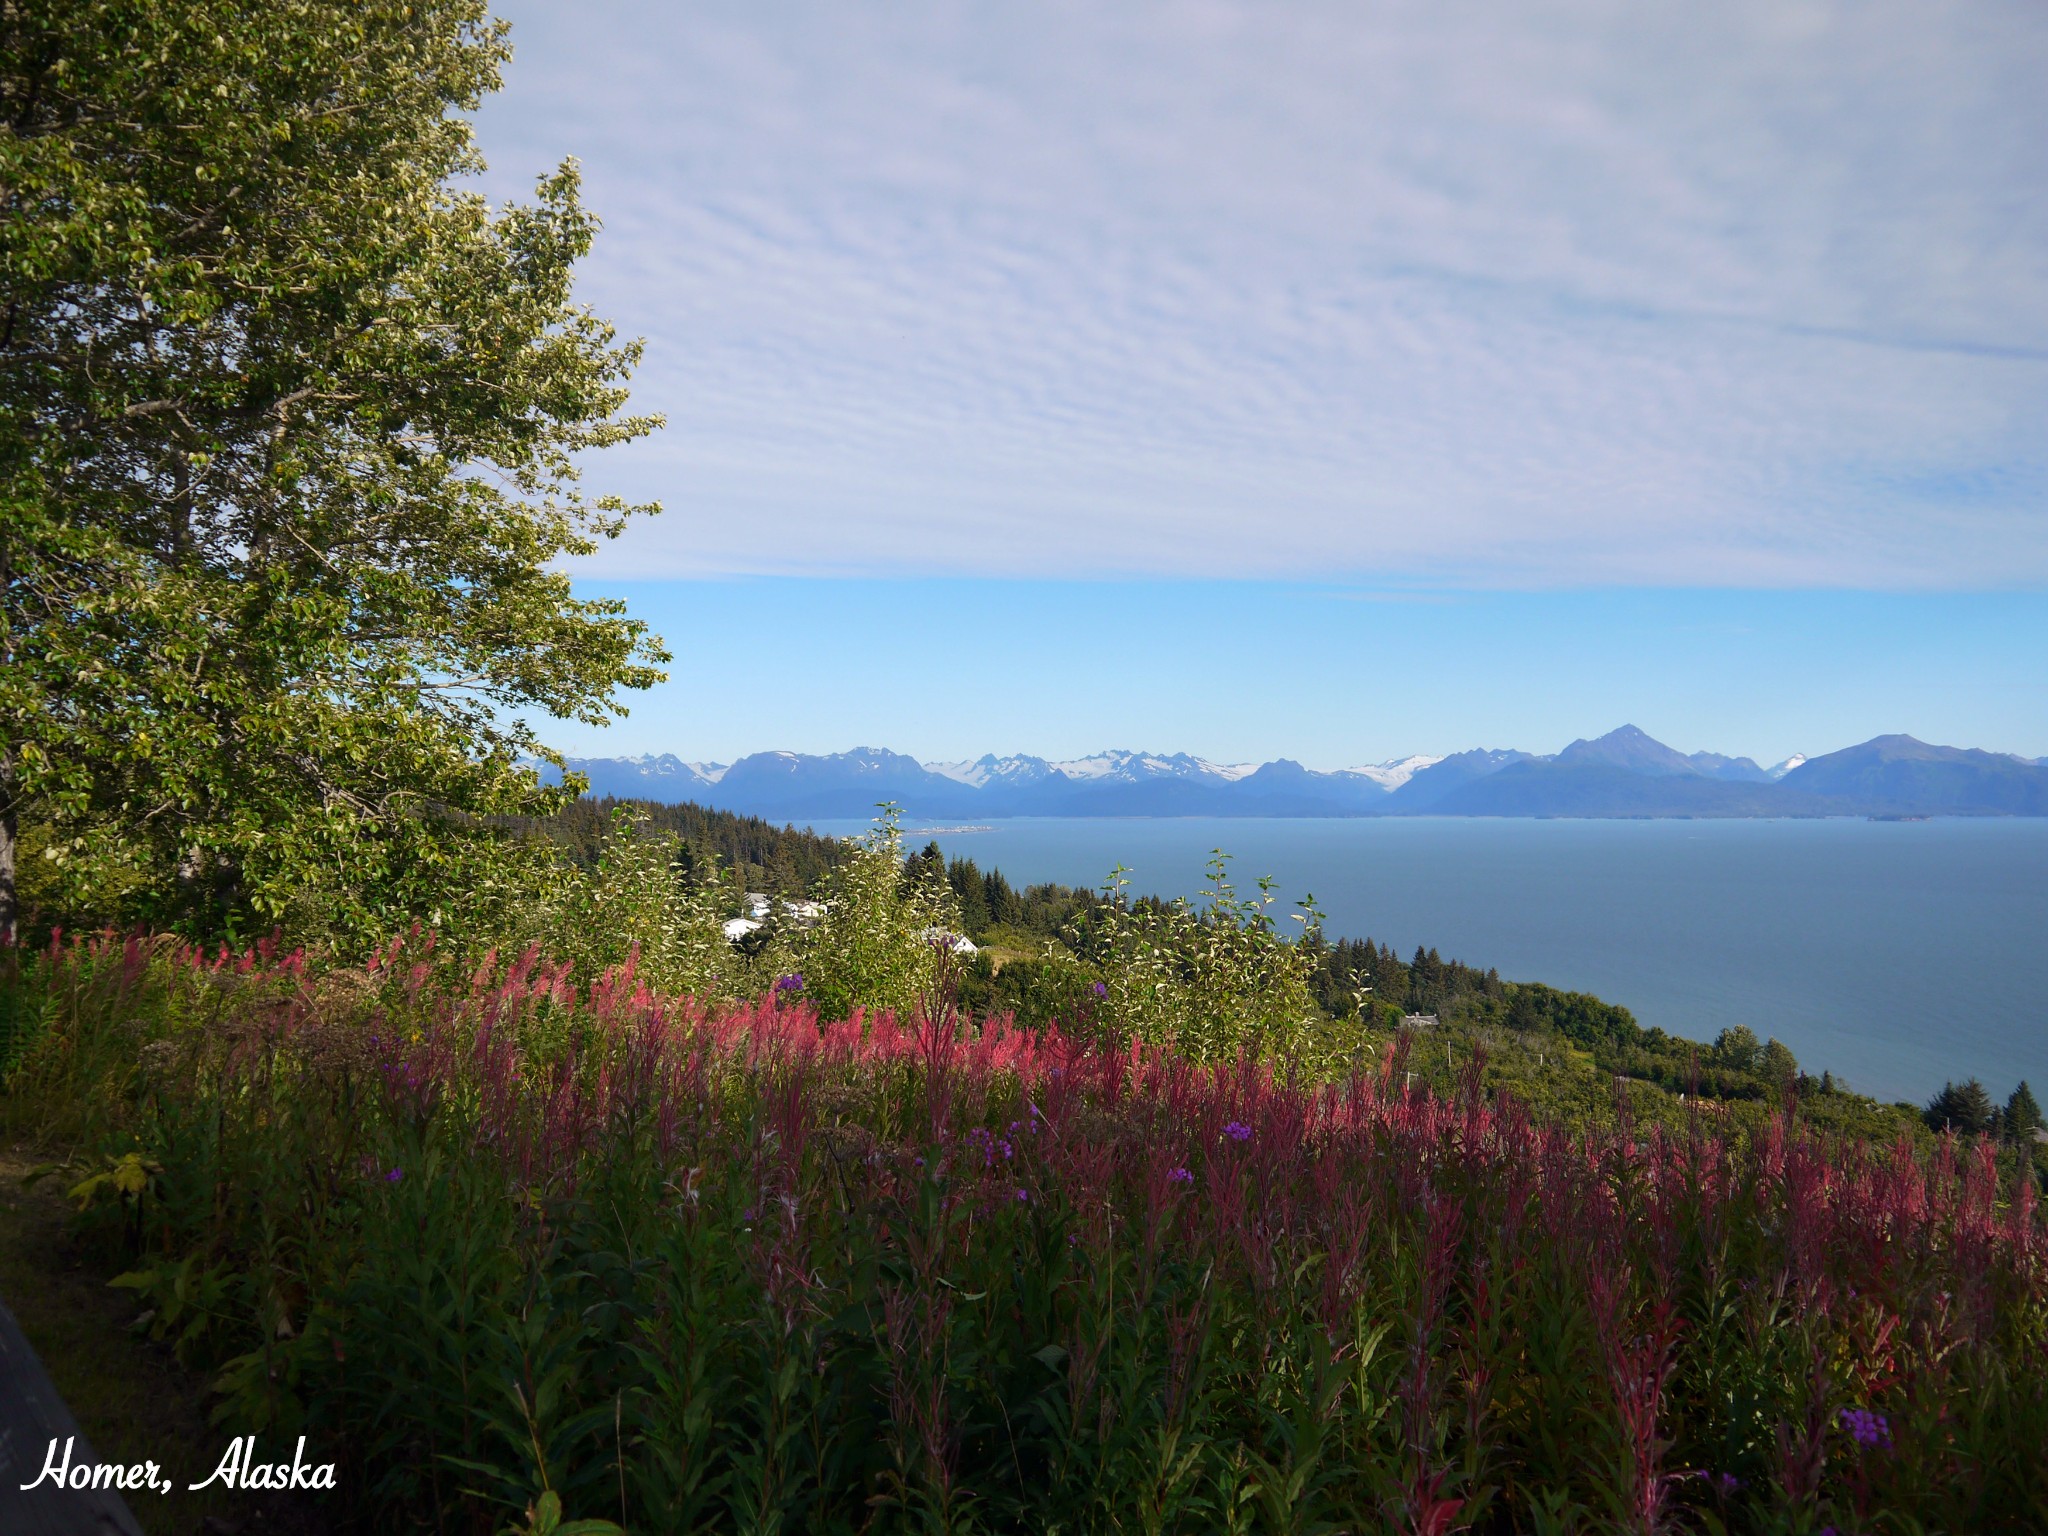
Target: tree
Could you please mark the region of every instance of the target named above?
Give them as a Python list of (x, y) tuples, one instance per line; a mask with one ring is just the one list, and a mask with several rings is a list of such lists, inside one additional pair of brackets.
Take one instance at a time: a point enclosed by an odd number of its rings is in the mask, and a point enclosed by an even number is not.
[(2009, 1096), (2003, 1111), (2003, 1135), (2008, 1142), (2022, 1146), (2029, 1145), (2043, 1125), (2042, 1112), (2027, 1083), (2023, 1079)]
[(530, 715), (601, 722), (617, 712), (616, 691), (659, 681), (660, 645), (615, 602), (576, 599), (559, 560), (588, 552), (641, 508), (580, 493), (576, 456), (644, 434), (659, 422), (621, 414), (637, 349), (571, 300), (571, 270), (594, 236), (572, 161), (541, 181), (534, 204), (494, 210), (452, 181), (481, 167), (463, 114), (497, 85), (507, 37), (480, 0), (229, 0), (208, 7), (137, 0), (0, 0), (0, 499), (0, 929), (14, 930), (16, 833), (26, 817), (71, 894), (114, 880), (140, 881), (145, 916), (240, 912), (267, 924), (314, 890), (336, 924), (366, 930), (489, 878), (504, 850), (477, 818), (553, 808), (576, 786), (546, 790), (521, 758), (540, 749)]
[(1748, 1074), (1756, 1072), (1759, 1068), (1763, 1048), (1753, 1031), (1746, 1026), (1736, 1025), (1722, 1030), (1716, 1037), (1712, 1052), (1715, 1065), (1723, 1070)]
[(1995, 1109), (1988, 1092), (1979, 1080), (1972, 1078), (1959, 1085), (1948, 1081), (1923, 1112), (1926, 1123), (1934, 1131), (1952, 1130), (1959, 1135), (1980, 1135), (1991, 1127)]
[(1758, 1058), (1757, 1071), (1773, 1089), (1781, 1093), (1789, 1092), (1799, 1079), (1799, 1069), (1794, 1052), (1773, 1036), (1764, 1046)]

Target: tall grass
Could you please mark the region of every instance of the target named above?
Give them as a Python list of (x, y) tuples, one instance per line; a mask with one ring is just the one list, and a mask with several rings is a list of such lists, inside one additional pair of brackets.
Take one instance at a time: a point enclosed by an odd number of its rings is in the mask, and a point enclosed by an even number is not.
[(1622, 1101), (1606, 1129), (1575, 1133), (1537, 1123), (1473, 1066), (1457, 1094), (1406, 1093), (1400, 1057), (1329, 1079), (1244, 1055), (1203, 1064), (1169, 1050), (958, 1018), (945, 1006), (821, 1017), (795, 986), (718, 1008), (647, 988), (630, 959), (586, 985), (536, 953), (458, 964), (415, 937), (358, 970), (315, 974), (300, 955), (95, 940), (54, 945), (14, 984), (39, 1021), (3, 1098), (13, 1128), (75, 1150), (87, 1229), (123, 1264), (149, 1326), (218, 1373), (223, 1429), (316, 1436), (367, 1528), (491, 1532), (554, 1493), (568, 1512), (646, 1531), (2037, 1531), (2048, 1527), (2048, 1236), (2025, 1180), (2006, 1193), (1990, 1150), (1944, 1139), (1932, 1154), (1829, 1140), (1784, 1117), (1753, 1137), (1634, 1130)]

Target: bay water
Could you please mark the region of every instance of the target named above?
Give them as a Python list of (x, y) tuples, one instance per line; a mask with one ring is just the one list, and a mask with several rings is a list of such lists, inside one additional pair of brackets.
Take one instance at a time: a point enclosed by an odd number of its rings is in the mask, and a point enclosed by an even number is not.
[[(1331, 936), (1372, 937), (1408, 955), (1420, 944), (1510, 978), (1588, 992), (1628, 1007), (1642, 1024), (1703, 1041), (1737, 1023), (1782, 1040), (1812, 1074), (1831, 1069), (1846, 1085), (1881, 1098), (1923, 1102), (1946, 1080), (1978, 1076), (2001, 1101), (2020, 1078), (2048, 1091), (2048, 820), (1960, 818), (1901, 823), (1858, 820), (1118, 819), (1024, 818), (971, 828), (905, 828), (910, 848), (935, 839), (946, 853), (1000, 869), (1011, 882), (1098, 886), (1115, 864), (1127, 865), (1134, 892), (1197, 896), (1211, 849), (1227, 850), (1239, 890), (1270, 874), (1285, 901), (1313, 893)], [(853, 833), (865, 824), (820, 821), (819, 832)]]

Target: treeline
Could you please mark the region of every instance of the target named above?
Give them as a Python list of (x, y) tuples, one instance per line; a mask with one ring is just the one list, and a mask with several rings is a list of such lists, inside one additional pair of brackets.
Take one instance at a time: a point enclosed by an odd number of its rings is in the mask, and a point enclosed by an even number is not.
[(738, 889), (792, 897), (806, 894), (843, 858), (844, 840), (750, 816), (689, 803), (671, 805), (606, 796), (579, 799), (557, 815), (534, 824), (561, 845), (579, 868), (593, 869), (616, 810), (626, 806), (642, 815), (647, 833), (678, 840), (677, 861), (685, 876), (700, 881), (724, 872)]

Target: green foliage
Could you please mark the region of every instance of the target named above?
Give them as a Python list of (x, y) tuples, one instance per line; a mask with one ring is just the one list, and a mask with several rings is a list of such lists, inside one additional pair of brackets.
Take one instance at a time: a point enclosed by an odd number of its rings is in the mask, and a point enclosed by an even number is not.
[(906, 872), (898, 808), (885, 805), (872, 834), (850, 845), (817, 889), (823, 909), (820, 921), (794, 938), (794, 954), (806, 996), (828, 1017), (841, 1017), (856, 1006), (938, 1016), (949, 1007), (960, 961), (949, 945), (949, 936), (958, 934), (959, 916), (948, 885), (922, 868)]
[[(1228, 878), (1228, 856), (1218, 850), (1213, 856), (1200, 902), (1132, 900), (1125, 871), (1119, 866), (1103, 889), (1104, 899), (1074, 935), (1073, 951), (1103, 985), (1095, 1027), (1115, 1039), (1136, 1039), (1167, 1046), (1196, 1061), (1231, 1060), (1243, 1051), (1256, 1055), (1289, 1046), (1317, 1016), (1310, 981), (1315, 957), (1310, 944), (1284, 942), (1278, 930), (1270, 879), (1260, 879), (1257, 896), (1239, 895)], [(1306, 935), (1316, 933), (1320, 918), (1311, 898), (1292, 916)]]
[(604, 839), (620, 808), (630, 808), (651, 831), (672, 836), (678, 843), (678, 861), (687, 873), (701, 875), (715, 869), (724, 872), (737, 888), (790, 897), (806, 896), (845, 855), (845, 841), (791, 826), (778, 827), (764, 819), (687, 803), (670, 805), (605, 797), (581, 797), (554, 816), (529, 824), (566, 849), (574, 863), (587, 869), (596, 863)]
[(1928, 1126), (1934, 1131), (1951, 1130), (1960, 1135), (1980, 1135), (1993, 1128), (1995, 1109), (1993, 1101), (1982, 1083), (1974, 1077), (1960, 1084), (1948, 1082), (1930, 1101), (1924, 1113)]
[(1761, 1064), (1763, 1047), (1754, 1032), (1744, 1026), (1738, 1025), (1721, 1031), (1714, 1042), (1711, 1057), (1714, 1065), (1730, 1072), (1749, 1074), (1756, 1072)]
[(552, 947), (586, 979), (631, 962), (639, 980), (669, 993), (724, 997), (759, 991), (758, 968), (725, 938), (723, 894), (715, 882), (716, 869), (693, 871), (682, 860), (679, 840), (650, 829), (643, 812), (623, 805), (615, 807), (593, 866), (563, 873), (563, 893), (551, 910), (544, 910), (531, 942), (559, 935)]
[(2032, 1145), (2044, 1124), (2042, 1112), (2028, 1084), (2023, 1080), (2016, 1086), (2004, 1107), (2001, 1119), (2001, 1131), (2004, 1138), (2012, 1144), (2023, 1146)]
[(16, 825), (36, 823), (54, 917), (94, 909), (205, 933), (287, 924), (372, 940), (406, 916), (483, 921), (517, 902), (535, 867), (527, 848), (475, 819), (562, 804), (520, 760), (538, 748), (528, 718), (608, 719), (616, 690), (656, 681), (660, 648), (617, 602), (576, 599), (559, 562), (618, 532), (634, 507), (578, 490), (579, 456), (646, 433), (656, 422), (620, 414), (637, 351), (571, 299), (571, 271), (596, 232), (571, 163), (542, 178), (532, 204), (493, 209), (453, 181), (480, 168), (465, 115), (497, 84), (505, 37), (480, 0), (312, 0), (193, 8), (107, 0), (5, 6), (0, 66), (0, 283), (8, 298), (0, 377), (0, 906), (12, 897)]

